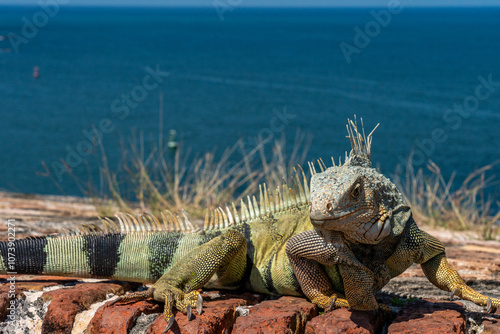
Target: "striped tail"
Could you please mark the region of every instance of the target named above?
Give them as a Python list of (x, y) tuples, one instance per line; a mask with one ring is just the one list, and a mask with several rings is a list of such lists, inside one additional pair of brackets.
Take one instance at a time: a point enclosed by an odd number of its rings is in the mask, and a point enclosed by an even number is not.
[(154, 282), (177, 261), (201, 244), (205, 243), (222, 232), (214, 231), (206, 234), (159, 231), (155, 232), (147, 231), (137, 232), (118, 232), (104, 233), (100, 232), (71, 235), (64, 235), (40, 237), (31, 237), (10, 242), (0, 242), (0, 274), (16, 274), (53, 275), (75, 277), (89, 277), (114, 279), (138, 282)]
[(94, 235), (56, 236), (30, 237), (12, 242), (5, 241), (0, 243), (0, 273), (44, 275), (54, 275), (78, 277), (98, 277), (109, 278), (113, 275), (113, 271), (116, 267), (117, 258), (117, 249), (121, 242), (124, 235), (117, 233), (105, 235)]

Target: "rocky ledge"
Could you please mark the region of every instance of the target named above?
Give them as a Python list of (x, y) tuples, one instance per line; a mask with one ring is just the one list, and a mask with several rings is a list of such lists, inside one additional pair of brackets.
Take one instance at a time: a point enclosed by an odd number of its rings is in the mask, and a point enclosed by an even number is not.
[[(180, 311), (175, 314), (176, 322), (168, 333), (394, 333), (454, 333), (483, 334), (500, 333), (500, 309), (493, 314), (486, 314), (485, 309), (470, 302), (456, 299), (451, 301), (448, 293), (435, 288), (424, 276), (419, 266), (414, 265), (402, 275), (392, 280), (378, 295), (380, 301), (392, 308), (391, 313), (354, 311), (339, 309), (324, 313), (304, 298), (290, 297), (272, 298), (247, 292), (233, 293), (210, 291), (203, 292), (204, 302), (202, 315), (195, 314), (190, 322)], [(0, 333), (161, 333), (166, 325), (162, 315), (163, 305), (152, 300), (134, 303), (109, 305), (117, 296), (125, 293), (145, 289), (142, 285), (124, 282), (59, 277), (16, 276), (13, 286), (9, 276), (0, 276)], [(62, 197), (14, 196), (0, 192), (0, 240), (6, 240), (7, 218), (16, 218), (16, 238), (57, 232), (61, 226), (69, 226), (73, 221), (82, 222), (95, 219), (96, 211), (89, 200)], [(457, 269), (471, 287), (490, 296), (500, 298), (500, 243), (491, 241), (478, 241), (473, 234), (453, 233), (446, 231), (428, 231), (442, 240), (446, 245), (449, 262)]]
[[(202, 315), (195, 314), (190, 322), (184, 314), (177, 312), (175, 316), (176, 323), (167, 333), (225, 333), (359, 333), (500, 333), (500, 311), (487, 315), (483, 309), (468, 302), (437, 299), (410, 299), (387, 292), (380, 294), (381, 301), (392, 306), (392, 313), (352, 311), (345, 309), (336, 309), (330, 312), (323, 313), (313, 304), (302, 298), (288, 296), (265, 300), (266, 296), (248, 293), (234, 294), (212, 291), (203, 293), (204, 302)], [(127, 291), (141, 289), (138, 285), (122, 282), (77, 280), (57, 277), (33, 278), (25, 276), (16, 281), (14, 311), (10, 313), (9, 284), (4, 283), (0, 289), (0, 316), (4, 322), (0, 323), (0, 333), (134, 333), (162, 333), (166, 325), (162, 313), (163, 305), (152, 300), (109, 306), (113, 300)], [(479, 290), (499, 297), (498, 282), (483, 281), (472, 285)], [(423, 280), (417, 280), (419, 284), (427, 285)], [(397, 284), (405, 282), (396, 280)]]

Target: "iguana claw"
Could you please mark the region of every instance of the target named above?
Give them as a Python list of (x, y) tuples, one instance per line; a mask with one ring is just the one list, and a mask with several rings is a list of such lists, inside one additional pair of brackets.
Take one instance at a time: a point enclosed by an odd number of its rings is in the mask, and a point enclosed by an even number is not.
[(188, 304), (186, 307), (186, 309), (188, 321), (192, 320), (192, 309), (191, 305)]
[(120, 296), (114, 300), (110, 303), (106, 305), (106, 307), (110, 307), (117, 303), (118, 302), (134, 302), (147, 299), (153, 297), (154, 289), (149, 289), (147, 290), (134, 292), (130, 294)]
[(488, 297), (487, 300), (487, 308), (486, 313), (490, 313), (492, 309), (492, 302), (491, 298)]
[(195, 303), (196, 309), (199, 315), (203, 314), (202, 313), (203, 298), (202, 298), (201, 294), (198, 294), (196, 304)]
[(175, 321), (175, 317), (172, 315), (169, 320), (167, 325), (164, 331), (162, 332), (165, 333), (171, 328)]
[(453, 298), (456, 292), (457, 288), (455, 287), (451, 292), (450, 297), (450, 301), (453, 301)]
[(121, 297), (119, 297), (117, 298), (110, 303), (106, 305), (106, 307), (110, 307), (114, 305), (116, 303), (121, 300)]
[(334, 309), (334, 305), (337, 298), (334, 296), (333, 295), (331, 303), (328, 309), (328, 312), (332, 311)]

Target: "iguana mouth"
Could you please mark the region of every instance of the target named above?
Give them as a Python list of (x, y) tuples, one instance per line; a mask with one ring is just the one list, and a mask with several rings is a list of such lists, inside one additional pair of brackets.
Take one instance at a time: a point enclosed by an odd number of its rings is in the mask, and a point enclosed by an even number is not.
[(322, 225), (326, 222), (336, 222), (346, 218), (353, 215), (352, 214), (350, 211), (350, 213), (338, 215), (334, 215), (329, 217), (321, 218), (314, 218), (310, 217), (310, 219), (313, 224), (316, 222), (317, 222)]

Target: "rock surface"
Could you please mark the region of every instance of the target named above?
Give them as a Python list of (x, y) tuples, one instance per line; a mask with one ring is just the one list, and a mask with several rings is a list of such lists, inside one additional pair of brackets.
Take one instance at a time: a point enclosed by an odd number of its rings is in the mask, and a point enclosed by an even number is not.
[(95, 334), (99, 333), (104, 334), (112, 334), (127, 333), (133, 326), (135, 320), (142, 314), (146, 314), (157, 313), (161, 311), (160, 305), (156, 302), (152, 300), (145, 300), (134, 303), (118, 304), (118, 303), (108, 308), (108, 303), (98, 309), (85, 331), (85, 334)]
[(78, 284), (74, 287), (61, 289), (45, 292), (40, 298), (45, 302), (50, 301), (47, 312), (43, 322), (42, 333), (69, 333), (72, 329), (76, 314), (88, 309), (92, 304), (106, 299), (108, 294), (122, 294), (127, 290), (126, 285), (107, 283), (89, 283), (85, 284)]
[(496, 319), (488, 317), (489, 318), (483, 319), (482, 323), (483, 327), (484, 325), (482, 334), (500, 334), (500, 319), (496, 318)]
[(385, 315), (383, 313), (356, 311), (352, 311), (345, 309), (337, 309), (330, 312), (326, 313), (314, 318), (307, 323), (305, 334), (340, 334), (344, 333), (355, 334), (374, 334), (379, 332), (384, 324)]
[(405, 305), (388, 328), (388, 334), (434, 333), (451, 334), (465, 334), (466, 322), (465, 310), (461, 303), (447, 302), (441, 302), (434, 300), (419, 300)]
[[(203, 312), (200, 316), (194, 311), (192, 320), (188, 321), (187, 316), (178, 311), (175, 315), (176, 322), (173, 326), (167, 333), (181, 333), (185, 334), (196, 333), (215, 334), (224, 333), (225, 329), (229, 333), (231, 333), (235, 321), (238, 315), (237, 314), (236, 308), (248, 304), (246, 300), (241, 298), (231, 298), (229, 299), (204, 302)], [(146, 334), (162, 333), (167, 324), (162, 314), (159, 314), (151, 325), (147, 329)]]
[(315, 305), (302, 298), (285, 296), (275, 300), (265, 301), (251, 308), (249, 312), (248, 316), (239, 317), (236, 321), (234, 328), (235, 333), (249, 334), (252, 333), (303, 333), (307, 322), (318, 314), (318, 309)]

